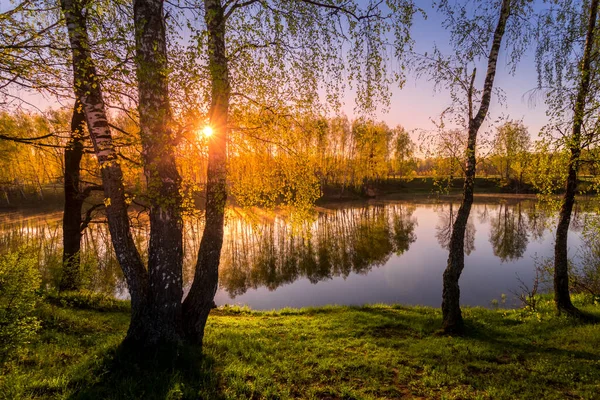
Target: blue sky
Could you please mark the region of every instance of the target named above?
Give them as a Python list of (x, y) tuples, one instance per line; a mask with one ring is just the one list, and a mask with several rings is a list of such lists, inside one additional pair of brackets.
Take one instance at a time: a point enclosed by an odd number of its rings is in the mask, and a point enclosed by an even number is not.
[[(532, 106), (529, 101), (528, 92), (537, 86), (537, 75), (535, 65), (534, 54), (535, 50), (532, 46), (524, 56), (518, 65), (516, 72), (513, 77), (509, 71), (505, 51), (501, 52), (495, 82), (495, 86), (503, 90), (506, 97), (504, 104), (499, 104), (497, 95), (493, 97), (488, 120), (493, 120), (502, 116), (523, 121), (528, 128), (533, 139), (546, 123), (546, 108), (543, 102), (538, 101), (536, 106)], [(377, 117), (391, 126), (402, 125), (409, 131), (434, 129), (431, 118), (436, 118), (445, 108), (451, 104), (449, 93), (445, 91), (434, 92), (433, 83), (428, 81), (425, 77), (418, 79), (414, 75), (409, 75), (403, 89), (393, 88), (391, 104), (388, 113), (379, 112)], [(450, 35), (442, 26), (443, 17), (430, 7), (426, 7), (427, 20), (420, 15), (416, 15), (412, 32), (415, 43), (414, 51), (418, 53), (431, 52), (435, 44), (443, 51), (449, 54), (452, 50), (449, 44)], [(347, 115), (352, 116), (353, 102), (349, 98), (344, 108)], [(482, 64), (478, 69), (481, 83), (486, 64)], [(418, 3), (424, 3), (432, 4), (429, 0)], [(414, 132), (412, 136), (416, 139), (418, 135)]]

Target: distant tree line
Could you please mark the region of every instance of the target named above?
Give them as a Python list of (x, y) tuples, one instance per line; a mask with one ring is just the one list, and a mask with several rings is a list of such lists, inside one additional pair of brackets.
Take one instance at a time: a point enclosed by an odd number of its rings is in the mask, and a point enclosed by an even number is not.
[[(288, 126), (286, 132), (263, 130), (260, 136), (232, 135), (228, 184), (236, 201), (250, 205), (273, 205), (309, 193), (305, 204), (309, 205), (329, 187), (334, 187), (341, 196), (346, 189), (367, 191), (371, 183), (418, 178), (431, 178), (437, 183), (435, 190), (445, 190), (457, 179), (465, 178), (465, 133), (457, 129), (413, 140), (410, 133), (400, 126), (391, 128), (384, 123), (366, 119), (351, 120), (345, 116), (305, 121), (300, 126)], [(75, 147), (69, 138), (72, 109), (49, 110), (44, 114), (0, 113), (2, 134), (15, 138), (48, 136), (33, 143), (22, 141), (0, 141), (3, 151), (0, 160), (0, 185), (4, 204), (11, 205), (25, 201), (44, 200), (44, 192), (61, 193), (67, 177), (63, 150)], [(541, 141), (532, 141), (528, 130), (521, 121), (508, 121), (496, 128), (487, 148), (481, 151), (476, 168), (478, 177), (493, 178), (508, 191), (546, 193), (561, 191), (562, 175), (568, 162), (566, 149), (551, 149)], [(114, 140), (123, 166), (125, 184), (132, 198), (143, 195), (146, 188), (140, 160), (141, 146), (136, 124), (124, 115), (115, 118)], [(200, 132), (189, 132), (189, 138), (177, 147), (179, 169), (190, 206), (194, 206), (193, 195), (200, 193), (207, 181), (203, 171), (207, 166), (206, 139)], [(88, 197), (101, 183), (87, 132), (84, 127), (81, 133), (80, 181), (83, 187), (78, 197)], [(583, 163), (578, 172), (579, 179), (588, 181), (584, 188), (593, 189), (599, 172), (595, 162)], [(589, 160), (599, 160), (598, 149), (583, 149), (582, 156)], [(309, 184), (302, 195), (294, 186), (300, 177), (285, 176), (302, 174), (302, 179)]]

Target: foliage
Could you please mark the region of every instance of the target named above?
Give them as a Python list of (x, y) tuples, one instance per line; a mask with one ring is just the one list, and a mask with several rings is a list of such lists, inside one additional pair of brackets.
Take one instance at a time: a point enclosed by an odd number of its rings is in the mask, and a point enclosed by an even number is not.
[(32, 314), (38, 298), (37, 291), (40, 286), (40, 276), (36, 259), (26, 247), (18, 251), (6, 253), (0, 257), (0, 359), (5, 357), (8, 352), (32, 339), (39, 328), (39, 321)]
[(522, 181), (522, 174), (525, 170), (527, 161), (529, 157), (530, 137), (527, 129), (524, 125), (522, 121), (508, 121), (496, 129), (496, 136), (494, 140), (494, 151), (499, 163), (499, 171), (504, 174), (505, 179), (510, 179), (513, 172)]
[(392, 133), (386, 125), (382, 123), (376, 124), (371, 121), (361, 120), (356, 120), (352, 127), (352, 133), (355, 141), (358, 154), (358, 159), (356, 164), (357, 172), (362, 170), (363, 179), (365, 182), (379, 179), (387, 175), (388, 171), (387, 163)]
[(561, 149), (557, 149), (546, 140), (542, 140), (535, 143), (536, 149), (529, 162), (525, 174), (527, 181), (540, 193), (546, 195), (555, 193), (564, 187), (564, 183), (567, 173), (568, 156), (567, 152)]
[[(38, 313), (44, 324), (38, 340), (31, 343), (20, 358), (4, 366), (0, 378), (0, 398), (12, 399), (53, 398), (237, 399), (266, 398), (293, 399), (336, 398), (375, 399), (389, 398), (532, 399), (595, 398), (600, 374), (597, 361), (600, 355), (597, 343), (600, 332), (597, 325), (585, 325), (554, 314), (550, 297), (541, 297), (538, 311), (463, 309), (468, 318), (468, 334), (461, 337), (446, 337), (435, 333), (441, 318), (440, 311), (431, 308), (395, 306), (331, 307), (283, 310), (279, 312), (260, 312), (230, 308), (213, 310), (208, 322), (203, 356), (196, 348), (182, 348), (178, 360), (162, 360), (158, 355), (147, 355), (145, 364), (137, 364), (117, 347), (127, 328), (128, 314), (120, 312), (100, 312), (57, 307), (42, 306)], [(582, 308), (599, 315), (598, 306), (587, 305)]]
[(392, 144), (393, 150), (392, 173), (395, 177), (396, 174), (403, 178), (414, 174), (415, 162), (415, 154), (416, 146), (409, 134), (403, 127), (397, 126), (392, 133)]
[[(548, 0), (549, 6), (540, 16), (538, 20), (536, 58), (538, 73), (538, 89), (543, 92), (548, 111), (549, 121), (542, 131), (543, 139), (542, 144), (547, 152), (559, 155), (563, 159), (561, 163), (563, 183), (566, 179), (567, 171), (571, 166), (577, 171), (596, 171), (600, 160), (598, 153), (598, 121), (596, 112), (600, 98), (600, 93), (597, 76), (599, 71), (598, 59), (595, 55), (598, 49), (597, 28), (593, 33), (590, 45), (591, 56), (587, 63), (588, 73), (582, 74), (584, 62), (583, 57), (590, 7), (590, 2)], [(589, 75), (589, 87), (584, 91), (578, 92), (583, 81), (583, 75)], [(551, 182), (539, 182), (538, 186), (545, 184), (550, 187), (547, 192), (552, 190)], [(555, 166), (550, 165), (551, 169), (556, 170)], [(569, 155), (572, 159), (569, 163)]]
[(452, 129), (450, 130), (441, 130), (432, 135), (430, 132), (423, 132), (420, 137), (421, 143), (421, 149), (432, 162), (430, 174), (436, 178), (435, 184), (439, 192), (448, 192), (454, 178), (464, 176), (466, 159), (465, 151), (467, 143), (467, 131), (460, 129)]
[[(44, 112), (28, 113), (18, 111), (0, 113), (0, 189), (2, 196), (1, 201), (6, 205), (17, 205), (29, 200), (45, 201), (50, 190), (56, 193), (64, 178), (64, 148), (67, 144), (67, 140), (72, 110), (63, 108), (56, 109), (48, 108)], [(135, 193), (143, 192), (139, 163), (140, 143), (136, 125), (124, 113), (117, 113), (112, 122), (115, 128), (115, 141), (125, 172), (124, 180), (128, 188)], [(80, 190), (83, 194), (87, 186), (94, 186), (99, 180), (97, 162), (89, 153), (89, 145), (85, 141), (84, 154), (81, 164), (80, 172), (82, 183)], [(33, 137), (43, 137), (43, 139), (34, 141), (21, 141)], [(12, 138), (14, 140), (2, 139), (2, 137)]]
[[(231, 108), (233, 117), (256, 111), (279, 116), (301, 114), (310, 115), (323, 108), (339, 109), (344, 93), (351, 88), (355, 91), (357, 108), (369, 112), (374, 111), (377, 105), (389, 103), (389, 88), (392, 82), (403, 81), (402, 61), (395, 65), (390, 62), (391, 57), (402, 60), (405, 51), (412, 43), (410, 32), (413, 15), (419, 10), (412, 0), (393, 0), (365, 5), (355, 1), (340, 3), (321, 3), (305, 1), (291, 3), (277, 0), (263, 2), (240, 3), (228, 8), (226, 23), (226, 47), (232, 95)], [(171, 43), (176, 82), (181, 82), (183, 87), (176, 87), (176, 93), (186, 99), (178, 102), (183, 115), (192, 114), (204, 119), (210, 96), (206, 25), (204, 17), (204, 2), (191, 0), (187, 8), (191, 10), (185, 13), (175, 7), (169, 10), (187, 24), (190, 41), (182, 45)], [(234, 118), (233, 129), (245, 128), (239, 119)]]
[[(3, 192), (4, 201), (10, 204), (18, 194), (21, 200), (27, 198), (31, 193), (43, 198), (42, 188), (47, 184), (55, 183), (56, 177), (61, 175), (62, 162), (61, 141), (54, 137), (50, 137), (36, 142), (36, 147), (26, 142), (21, 143), (2, 139), (0, 143), (0, 186)], [(39, 113), (31, 115), (20, 112), (13, 113), (1, 112), (0, 117), (0, 135), (17, 139), (22, 139), (47, 136), (55, 132), (63, 130), (67, 113), (53, 112), (50, 120)], [(41, 147), (45, 145), (58, 147)]]

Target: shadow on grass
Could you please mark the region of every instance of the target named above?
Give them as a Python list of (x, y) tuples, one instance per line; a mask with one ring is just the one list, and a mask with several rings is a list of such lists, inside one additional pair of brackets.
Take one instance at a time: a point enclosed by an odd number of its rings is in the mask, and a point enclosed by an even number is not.
[(68, 399), (203, 399), (218, 400), (224, 398), (219, 392), (217, 375), (214, 371), (214, 363), (213, 359), (202, 354), (200, 348), (189, 346), (183, 346), (176, 349), (164, 349), (143, 352), (129, 349), (123, 346), (109, 353), (92, 365), (84, 366), (69, 384), (73, 390), (73, 394)]
[[(484, 325), (475, 321), (471, 320), (466, 323), (466, 331), (462, 338), (480, 341), (485, 343), (499, 351), (505, 351), (509, 350), (513, 353), (518, 353), (526, 357), (536, 354), (541, 354), (576, 360), (580, 360), (593, 361), (597, 360), (597, 354), (579, 350), (567, 349), (561, 349), (546, 342), (544, 335), (534, 336), (537, 340), (534, 342), (529, 341), (533, 338), (523, 338), (522, 333), (516, 332), (507, 333), (500, 330), (491, 328), (489, 325)], [(584, 324), (584, 322), (573, 320), (572, 324)]]
[[(548, 323), (530, 324), (499, 316), (495, 318), (488, 318), (484, 321), (479, 321), (477, 316), (465, 317), (465, 332), (461, 335), (454, 335), (465, 340), (470, 340), (485, 343), (497, 352), (503, 352), (507, 349), (525, 355), (542, 354), (586, 360), (595, 360), (597, 355), (589, 352), (570, 349), (559, 349), (546, 340), (559, 330), (571, 328), (575, 325), (585, 325), (597, 323), (599, 315), (588, 313), (585, 320), (570, 319), (567, 324), (556, 326), (548, 325)], [(372, 337), (373, 339), (410, 337), (422, 339), (428, 336), (453, 336), (440, 333), (441, 315), (434, 313), (423, 313), (410, 308), (399, 307), (378, 309), (366, 307), (358, 310), (369, 314), (377, 316), (380, 320), (357, 331), (359, 335)], [(379, 346), (386, 346), (386, 342), (379, 342)], [(518, 329), (522, 325), (526, 330)]]

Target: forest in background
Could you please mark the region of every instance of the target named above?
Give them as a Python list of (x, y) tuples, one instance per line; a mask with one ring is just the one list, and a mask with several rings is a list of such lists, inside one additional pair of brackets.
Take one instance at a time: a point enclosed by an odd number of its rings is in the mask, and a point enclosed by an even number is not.
[[(391, 128), (384, 123), (366, 119), (351, 120), (344, 116), (305, 121), (301, 126), (287, 130), (285, 135), (278, 135), (278, 143), (244, 134), (230, 138), (228, 180), (233, 200), (243, 206), (272, 206), (293, 201), (297, 182), (304, 181), (308, 195), (307, 206), (325, 194), (330, 198), (343, 198), (347, 193), (366, 197), (401, 191), (411, 194), (411, 186), (402, 187), (415, 178), (425, 178), (426, 184), (415, 184), (413, 193), (444, 194), (464, 180), (466, 134), (457, 129), (436, 133), (421, 134), (415, 141), (401, 125)], [(0, 141), (0, 184), (4, 206), (17, 206), (21, 204), (38, 204), (45, 201), (45, 194), (60, 199), (64, 185), (64, 148), (68, 145), (71, 109), (50, 110), (44, 114), (1, 113), (1, 135), (17, 139)], [(493, 129), (478, 157), (477, 174), (480, 178), (490, 178), (491, 182), (483, 192), (528, 193), (557, 193), (561, 191), (568, 158), (566, 150), (550, 150), (543, 140), (532, 140), (527, 128), (520, 121), (509, 121)], [(124, 115), (115, 118), (113, 136), (124, 173), (124, 181), (130, 196), (142, 204), (146, 187), (141, 158), (141, 144), (137, 126)], [(206, 180), (207, 153), (205, 148), (208, 138), (199, 130), (190, 133), (178, 148), (178, 166), (191, 206), (201, 205), (200, 199)], [(581, 193), (594, 193), (598, 177), (596, 149), (588, 149), (581, 157), (586, 160), (578, 172)], [(81, 167), (81, 183), (93, 187), (100, 187), (101, 181), (89, 136), (84, 132), (84, 149)], [(34, 142), (26, 142), (30, 137), (46, 137)], [(88, 206), (99, 202), (97, 195)]]

